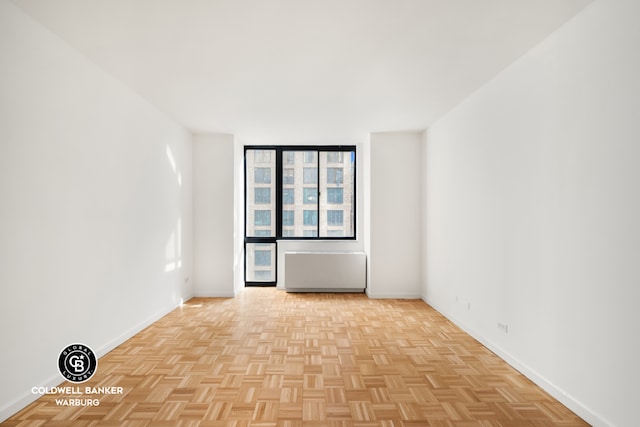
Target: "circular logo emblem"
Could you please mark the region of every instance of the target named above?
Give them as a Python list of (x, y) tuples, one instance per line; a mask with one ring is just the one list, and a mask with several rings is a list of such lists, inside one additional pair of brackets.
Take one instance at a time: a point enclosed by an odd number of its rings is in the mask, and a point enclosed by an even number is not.
[(60, 354), (58, 360), (58, 365), (59, 371), (64, 378), (69, 381), (75, 383), (81, 383), (86, 381), (92, 377), (96, 370), (97, 366), (97, 360), (93, 351), (87, 346), (83, 344), (71, 344), (64, 348)]

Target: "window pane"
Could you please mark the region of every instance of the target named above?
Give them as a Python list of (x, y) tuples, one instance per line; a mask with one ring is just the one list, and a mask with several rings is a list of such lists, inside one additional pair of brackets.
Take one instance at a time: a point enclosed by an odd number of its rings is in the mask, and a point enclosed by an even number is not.
[(317, 163), (317, 152), (313, 151), (308, 151), (304, 152), (304, 163)]
[(317, 230), (315, 229), (311, 230), (304, 230), (303, 237), (317, 237)]
[(276, 231), (275, 223), (271, 220), (275, 218), (276, 212), (275, 188), (276, 188), (275, 172), (276, 168), (275, 159), (276, 159), (275, 150), (263, 149), (247, 149), (245, 158), (246, 164), (246, 180), (245, 184), (246, 196), (246, 231), (247, 237), (275, 237)]
[(294, 204), (294, 199), (295, 201), (294, 194), (294, 189), (292, 188), (284, 188), (283, 191), (283, 204)]
[(267, 167), (258, 167), (254, 169), (255, 183), (262, 183), (267, 184), (271, 183), (272, 179), (271, 178), (271, 173), (272, 169)]
[(255, 266), (270, 266), (271, 264), (271, 251), (270, 249), (266, 250), (260, 250), (256, 249), (255, 252)]
[(283, 154), (283, 163), (286, 164), (292, 164), (294, 163), (295, 153), (292, 151), (284, 151)]
[(327, 191), (327, 202), (331, 204), (342, 204), (343, 202), (343, 189), (341, 188), (328, 188)]
[(317, 204), (317, 188), (304, 188), (303, 191), (303, 203), (306, 204)]
[(275, 268), (276, 244), (272, 243), (246, 243), (246, 263), (245, 280), (251, 282), (275, 282)]
[(334, 167), (330, 168), (327, 168), (327, 183), (330, 184), (342, 184), (343, 182), (343, 168), (339, 168)]
[(306, 184), (317, 184), (317, 175), (318, 169), (316, 168), (304, 168), (303, 171), (303, 183)]
[(304, 216), (303, 223), (305, 225), (317, 225), (317, 219), (318, 219), (316, 210), (305, 210), (303, 213), (303, 218)]
[(257, 163), (271, 163), (271, 155), (274, 150), (252, 150), (254, 153), (254, 161)]
[(256, 188), (255, 191), (255, 203), (258, 204), (270, 204), (271, 202), (271, 189), (269, 188)]
[(285, 210), (287, 211), (283, 211), (283, 226), (293, 226), (294, 224), (294, 211), (290, 210)]
[(255, 216), (254, 224), (257, 226), (270, 226), (271, 224), (271, 211), (267, 210), (257, 210), (254, 212)]
[(319, 226), (320, 237), (354, 237), (355, 233), (355, 151), (321, 152), (319, 157), (320, 165), (320, 171)]
[[(316, 216), (315, 222), (317, 223), (318, 190), (317, 186), (318, 176), (317, 151), (305, 150), (283, 150), (283, 161), (285, 165), (283, 169), (283, 211), (291, 211), (291, 213), (283, 214), (282, 223), (282, 236), (287, 237), (304, 237), (305, 230), (315, 227), (311, 225), (304, 226), (305, 211), (313, 211)], [(306, 221), (310, 221), (308, 212)], [(317, 236), (317, 224), (315, 230)]]
[(327, 216), (328, 220), (327, 221), (328, 225), (337, 226), (342, 226), (343, 224), (343, 211), (341, 210), (328, 210), (327, 212)]
[(330, 163), (343, 163), (343, 152), (328, 152), (327, 155), (327, 162)]
[(293, 185), (295, 181), (294, 178), (294, 169), (290, 168), (285, 168), (283, 171), (283, 184), (286, 185)]

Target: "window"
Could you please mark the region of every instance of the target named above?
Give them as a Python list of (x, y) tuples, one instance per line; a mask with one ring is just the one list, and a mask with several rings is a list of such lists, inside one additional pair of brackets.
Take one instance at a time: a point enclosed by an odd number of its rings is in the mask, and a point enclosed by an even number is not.
[(271, 189), (269, 188), (256, 188), (255, 191), (255, 203), (258, 204), (270, 204), (271, 202)]
[(269, 210), (256, 210), (255, 213), (255, 220), (254, 222), (256, 226), (267, 226), (271, 225), (271, 211)]
[(317, 155), (316, 151), (308, 151), (304, 152), (304, 163), (317, 163), (317, 159), (316, 155)]
[(317, 188), (304, 188), (303, 191), (303, 203), (306, 204), (317, 204), (318, 199), (317, 198)]
[(341, 210), (328, 210), (327, 213), (327, 221), (328, 225), (333, 226), (342, 226), (343, 224), (343, 211)]
[(328, 168), (327, 169), (327, 183), (330, 184), (342, 184), (343, 182), (343, 168), (330, 167)]
[(317, 173), (318, 169), (316, 168), (304, 168), (303, 171), (303, 183), (306, 184), (317, 184), (318, 182), (317, 177)]
[(283, 184), (288, 185), (293, 185), (294, 183), (294, 169), (289, 168), (285, 168), (283, 171)]
[(271, 162), (271, 158), (272, 150), (254, 150), (254, 161), (257, 163), (269, 163)]
[(354, 146), (305, 146), (267, 147), (263, 146), (245, 147), (245, 246), (245, 280), (247, 285), (266, 284), (275, 284), (277, 279), (277, 249), (278, 239), (355, 239), (356, 208), (356, 154)]
[(293, 164), (294, 162), (295, 157), (295, 153), (291, 151), (286, 151), (284, 152), (283, 153), (283, 163), (286, 164)]
[(282, 222), (283, 226), (293, 226), (294, 224), (294, 211), (290, 210), (286, 210), (282, 212), (283, 216), (283, 220)]
[(318, 220), (317, 211), (313, 210), (305, 210), (303, 213), (303, 224), (306, 225), (310, 225), (315, 226), (318, 224)]
[(327, 191), (327, 203), (334, 204), (342, 204), (343, 202), (343, 189), (341, 188), (328, 188)]
[(282, 203), (285, 204), (294, 204), (295, 197), (295, 193), (293, 188), (287, 188), (283, 189)]
[(259, 183), (270, 184), (271, 182), (271, 168), (267, 167), (256, 167), (254, 170), (254, 177), (255, 183)]
[(331, 152), (327, 153), (327, 162), (330, 163), (343, 163), (343, 152)]
[(271, 264), (271, 250), (255, 250), (255, 266), (270, 266)]

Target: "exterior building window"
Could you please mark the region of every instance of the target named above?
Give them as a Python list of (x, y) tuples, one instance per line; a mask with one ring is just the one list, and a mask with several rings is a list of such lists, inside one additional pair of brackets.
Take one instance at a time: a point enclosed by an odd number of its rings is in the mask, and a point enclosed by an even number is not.
[(269, 237), (272, 235), (271, 230), (255, 230), (254, 234), (255, 236), (256, 237)]
[(318, 183), (317, 176), (318, 169), (316, 168), (304, 168), (303, 171), (303, 183), (306, 184), (316, 184)]
[(327, 153), (327, 162), (330, 163), (343, 163), (343, 152), (331, 152)]
[(327, 237), (342, 237), (344, 236), (344, 232), (341, 230), (328, 230), (327, 233)]
[(313, 229), (314, 230), (304, 230), (303, 236), (306, 237), (317, 237), (317, 230)]
[(303, 191), (303, 203), (306, 204), (317, 204), (317, 188), (304, 188)]
[(254, 224), (257, 226), (270, 226), (271, 224), (271, 211), (269, 210), (256, 210), (255, 213), (255, 219)]
[(294, 177), (294, 169), (289, 168), (285, 168), (283, 171), (283, 184), (286, 185), (294, 185), (295, 182)]
[(295, 152), (291, 151), (286, 151), (284, 152), (283, 153), (283, 163), (286, 164), (293, 164), (294, 162), (295, 156)]
[(254, 181), (259, 184), (261, 183), (266, 184), (270, 184), (271, 182), (271, 168), (267, 167), (258, 167), (254, 168)]
[(260, 282), (264, 281), (265, 282), (273, 280), (273, 275), (272, 270), (255, 270), (254, 273), (254, 280)]
[(318, 223), (318, 218), (317, 211), (315, 210), (305, 210), (303, 213), (303, 224), (306, 225), (316, 226)]
[(316, 163), (317, 161), (317, 156), (316, 158), (317, 153), (314, 151), (305, 151), (304, 154), (304, 163)]
[(270, 266), (271, 264), (271, 250), (256, 250), (255, 253), (255, 266)]
[(271, 202), (271, 189), (269, 188), (255, 188), (254, 200), (256, 204), (270, 204)]
[(327, 191), (327, 203), (334, 204), (342, 204), (343, 202), (343, 189), (341, 188), (328, 188)]
[(328, 225), (333, 226), (342, 226), (344, 221), (343, 218), (343, 210), (328, 210), (327, 213), (327, 221)]
[(271, 161), (271, 154), (272, 150), (261, 150), (257, 149), (259, 150), (254, 150), (254, 161), (257, 163), (270, 163)]
[(342, 184), (343, 182), (343, 168), (331, 167), (327, 169), (327, 183), (330, 184)]
[(286, 210), (282, 212), (283, 216), (283, 220), (282, 225), (285, 226), (293, 226), (294, 224), (294, 211), (290, 210)]
[(282, 203), (285, 204), (294, 204), (295, 197), (295, 193), (293, 188), (284, 188), (283, 191), (283, 198)]

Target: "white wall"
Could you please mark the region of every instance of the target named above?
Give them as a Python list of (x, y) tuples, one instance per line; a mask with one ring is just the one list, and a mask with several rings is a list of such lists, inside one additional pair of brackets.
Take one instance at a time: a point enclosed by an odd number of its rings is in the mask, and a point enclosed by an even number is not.
[(193, 157), (193, 176), (194, 186), (193, 190), (194, 212), (194, 290), (196, 296), (234, 296), (234, 290), (234, 136), (226, 134), (212, 134), (194, 136)]
[(37, 397), (30, 393), (32, 387), (62, 383), (56, 367), (58, 354), (64, 346), (77, 342), (88, 344), (101, 356), (190, 296), (191, 222), (191, 135), (149, 104), (89, 62), (5, 0), (0, 1), (0, 197), (0, 364), (3, 368), (0, 391), (0, 421)]
[[(640, 368), (638, 363), (640, 312), (636, 306), (640, 296), (640, 169), (637, 164), (640, 158), (640, 50), (639, 1), (596, 1), (429, 129), (424, 149), (425, 224), (424, 299), (459, 324), (594, 425), (637, 426), (636, 402), (640, 402)], [(506, 333), (498, 327), (498, 322), (509, 325)]]
[(376, 298), (419, 298), (421, 294), (421, 207), (421, 133), (413, 132), (396, 132), (394, 133), (375, 133), (370, 135), (370, 146), (366, 154), (370, 161), (369, 189), (367, 195), (369, 199), (368, 244), (368, 269), (369, 273), (367, 295)]

